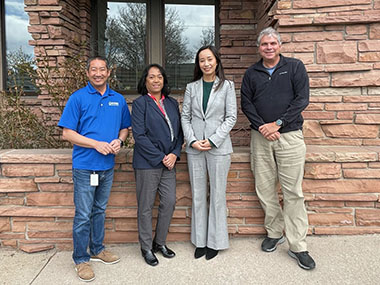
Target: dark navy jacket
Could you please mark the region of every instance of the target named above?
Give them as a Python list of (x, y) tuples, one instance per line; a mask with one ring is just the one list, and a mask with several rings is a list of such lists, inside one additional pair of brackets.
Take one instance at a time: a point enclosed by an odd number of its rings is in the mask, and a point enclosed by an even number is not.
[(174, 139), (171, 143), (171, 136), (169, 126), (163, 114), (152, 98), (147, 95), (143, 95), (133, 101), (132, 110), (132, 131), (135, 142), (133, 160), (133, 167), (139, 169), (164, 168), (162, 161), (166, 154), (174, 153), (179, 161), (183, 141), (184, 142), (180, 119), (180, 115), (177, 101), (169, 96), (165, 97), (163, 102), (166, 112), (169, 117), (174, 133)]
[(257, 130), (261, 125), (281, 119), (283, 120), (283, 126), (278, 130), (281, 133), (302, 129), (303, 119), (301, 112), (309, 105), (309, 79), (304, 64), (300, 60), (280, 55), (280, 60), (271, 76), (263, 65), (261, 60), (255, 64), (248, 68), (244, 76), (241, 88), (241, 104), (242, 110), (249, 120), (251, 124), (251, 128)]

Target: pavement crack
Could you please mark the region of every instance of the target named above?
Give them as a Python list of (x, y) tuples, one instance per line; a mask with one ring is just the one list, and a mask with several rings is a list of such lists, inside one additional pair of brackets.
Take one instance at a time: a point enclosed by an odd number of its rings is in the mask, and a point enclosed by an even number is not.
[(30, 285), (32, 285), (34, 282), (38, 277), (41, 273), (46, 267), (50, 262), (55, 255), (56, 255), (57, 251), (54, 251), (54, 252), (48, 259), (46, 263), (45, 263), (37, 274), (29, 284)]

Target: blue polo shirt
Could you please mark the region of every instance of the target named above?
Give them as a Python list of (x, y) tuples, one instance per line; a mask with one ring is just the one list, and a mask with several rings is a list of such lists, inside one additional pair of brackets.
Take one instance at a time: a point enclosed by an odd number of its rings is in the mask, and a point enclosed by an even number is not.
[[(68, 101), (58, 124), (59, 127), (71, 129), (82, 135), (99, 141), (110, 142), (118, 137), (120, 130), (130, 127), (131, 123), (130, 114), (126, 101), (122, 95), (110, 89), (108, 85), (105, 93), (102, 96), (89, 82), (86, 87), (80, 89), (72, 94)], [(114, 167), (114, 154), (103, 155), (92, 148), (88, 148), (75, 145), (73, 146), (72, 162), (73, 168), (79, 169), (94, 170), (98, 171), (110, 169)]]

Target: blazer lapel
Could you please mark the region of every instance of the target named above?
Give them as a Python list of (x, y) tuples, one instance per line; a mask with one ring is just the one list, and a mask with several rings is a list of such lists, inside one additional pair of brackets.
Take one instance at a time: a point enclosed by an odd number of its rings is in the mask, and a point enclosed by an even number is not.
[(204, 119), (205, 116), (202, 105), (203, 103), (203, 85), (202, 78), (197, 81), (196, 82), (195, 86), (196, 90), (195, 89), (196, 98), (199, 108)]
[(147, 101), (149, 102), (147, 102), (151, 107), (154, 111), (158, 112), (161, 117), (165, 119), (164, 116), (159, 108), (152, 98), (149, 97), (149, 95), (145, 95), (147, 96)]
[[(219, 82), (219, 78), (217, 77), (216, 77), (211, 90), (208, 102), (206, 111), (205, 116), (208, 114), (210, 109), (212, 109), (213, 103), (217, 95), (217, 92), (215, 92), (215, 89)], [(203, 98), (203, 91), (202, 93), (202, 100)], [(202, 109), (203, 111), (203, 108)]]

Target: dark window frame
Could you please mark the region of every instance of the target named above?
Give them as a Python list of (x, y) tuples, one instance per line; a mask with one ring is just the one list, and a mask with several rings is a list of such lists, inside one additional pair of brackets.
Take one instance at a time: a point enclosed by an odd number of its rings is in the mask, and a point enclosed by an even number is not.
[[(102, 7), (102, 3), (106, 5), (109, 2), (134, 2), (145, 3), (147, 8), (147, 53), (145, 56), (146, 60), (146, 64), (157, 63), (163, 66), (165, 65), (165, 37), (164, 33), (165, 31), (164, 27), (165, 23), (165, 4), (177, 4), (200, 5), (213, 5), (215, 8), (214, 18), (215, 28), (215, 45), (218, 49), (220, 46), (220, 25), (219, 20), (220, 4), (220, 0), (145, 0), (137, 0), (133, 1), (129, 0), (108, 0), (103, 2), (103, 0), (91, 0), (91, 19), (92, 23), (100, 23), (104, 17), (104, 12), (100, 15), (101, 11), (107, 11)], [(91, 36), (91, 56), (98, 54), (103, 51), (104, 53), (104, 47), (99, 47), (101, 35), (98, 24), (92, 25)], [(125, 95), (136, 95), (136, 91), (117, 91)], [(173, 90), (173, 94), (183, 94), (184, 90)]]

